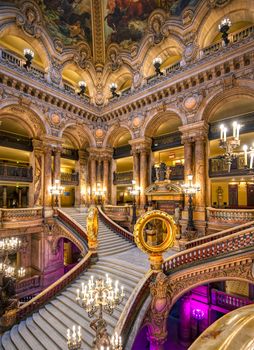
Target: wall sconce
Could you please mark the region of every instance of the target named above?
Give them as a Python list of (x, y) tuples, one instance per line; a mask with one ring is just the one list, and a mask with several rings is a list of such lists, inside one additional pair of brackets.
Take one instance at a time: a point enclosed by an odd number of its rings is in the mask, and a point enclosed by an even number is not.
[(157, 76), (159, 75), (163, 75), (163, 72), (159, 69), (161, 68), (162, 60), (160, 57), (157, 57), (153, 59), (153, 65), (155, 69), (155, 72)]
[(30, 69), (32, 62), (32, 61), (34, 57), (34, 52), (31, 50), (27, 48), (25, 49), (24, 50), (24, 57), (26, 58), (26, 62), (23, 66), (26, 70)]
[(118, 87), (116, 83), (111, 83), (109, 86), (110, 90), (112, 94), (113, 99), (114, 97), (118, 97), (120, 96), (117, 92), (116, 94), (117, 87)]
[(221, 22), (218, 27), (219, 31), (222, 33), (222, 38), (224, 42), (225, 45), (227, 46), (229, 43), (230, 42), (228, 38), (228, 32), (231, 25), (231, 22), (229, 18), (224, 18)]
[(79, 81), (78, 86), (79, 84), (80, 90), (78, 93), (79, 96), (83, 96), (85, 95), (86, 87), (86, 82), (84, 81)]

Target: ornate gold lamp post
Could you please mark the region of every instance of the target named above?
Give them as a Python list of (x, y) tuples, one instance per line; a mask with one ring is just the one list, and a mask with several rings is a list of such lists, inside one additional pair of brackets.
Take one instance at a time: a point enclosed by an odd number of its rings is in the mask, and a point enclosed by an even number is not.
[(98, 183), (97, 186), (96, 190), (94, 191), (94, 195), (96, 199), (96, 203), (99, 203), (97, 204), (102, 205), (104, 201), (104, 196), (105, 198), (106, 191), (105, 189), (101, 187), (101, 183)]
[(111, 340), (107, 330), (107, 324), (103, 317), (103, 312), (112, 315), (117, 305), (121, 304), (125, 295), (124, 292), (124, 287), (119, 288), (119, 282), (115, 280), (114, 287), (111, 279), (106, 273), (106, 279), (99, 279), (95, 281), (93, 275), (89, 280), (87, 285), (84, 283), (81, 284), (81, 289), (77, 289), (77, 293), (76, 300), (88, 314), (89, 318), (96, 317), (90, 324), (91, 328), (95, 331), (96, 335), (94, 342), (95, 349), (100, 350), (104, 348), (120, 350), (122, 349), (122, 344), (121, 339), (116, 333)]
[(182, 187), (184, 192), (188, 197), (188, 221), (186, 230), (187, 234), (187, 236), (190, 236), (192, 232), (195, 232), (195, 228), (193, 218), (193, 195), (194, 197), (196, 193), (200, 191), (200, 187), (196, 185), (193, 184), (193, 175), (188, 175), (188, 182), (187, 184), (183, 184)]
[(63, 188), (60, 184), (60, 180), (56, 179), (55, 182), (56, 183), (52, 186), (50, 186), (49, 191), (51, 194), (55, 196), (55, 206), (58, 207), (59, 205), (59, 196), (63, 193), (64, 187)]

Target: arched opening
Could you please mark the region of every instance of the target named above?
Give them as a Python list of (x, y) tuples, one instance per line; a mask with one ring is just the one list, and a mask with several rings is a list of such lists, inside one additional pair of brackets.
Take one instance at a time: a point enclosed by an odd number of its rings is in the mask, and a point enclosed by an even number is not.
[(33, 180), (33, 174), (30, 162), (31, 156), (33, 150), (32, 137), (32, 132), (22, 120), (17, 121), (13, 116), (4, 113), (0, 118), (0, 207), (7, 208), (19, 208), (28, 206), (28, 200), (29, 184), (31, 184)]
[(119, 70), (111, 73), (106, 81), (106, 90), (105, 90), (107, 99), (111, 99), (114, 98), (113, 94), (110, 88), (111, 84), (114, 83), (117, 85), (116, 93), (119, 94), (127, 94), (130, 89), (131, 89), (132, 83), (132, 75), (128, 68), (124, 66)]
[[(224, 315), (243, 306), (254, 303), (254, 285), (246, 281), (238, 280), (225, 280), (203, 284), (189, 290), (178, 299), (172, 307), (167, 320), (167, 339), (164, 345), (165, 349), (187, 350), (192, 343), (212, 324)], [(149, 334), (147, 325), (144, 322), (136, 337), (132, 349), (134, 350), (150, 348)]]
[[(253, 120), (254, 106), (254, 98), (244, 94), (230, 95), (226, 96), (221, 100), (215, 101), (207, 116), (209, 123), (209, 143), (208, 147), (209, 163), (210, 192), (211, 194), (210, 203), (211, 207), (218, 209), (243, 209), (250, 210), (254, 208), (254, 201), (253, 197), (254, 189), (254, 179), (249, 168), (251, 161), (251, 157), (248, 153), (246, 160), (246, 165), (243, 149), (243, 145), (248, 145), (248, 147), (252, 147), (254, 136)], [(225, 146), (234, 140), (233, 134), (235, 121), (240, 125), (239, 136), (237, 143), (232, 150), (226, 150)], [(224, 141), (224, 134), (221, 136), (221, 129), (222, 125), (227, 129), (226, 133), (225, 144)]]
[(90, 75), (80, 69), (77, 65), (72, 63), (67, 63), (69, 64), (66, 64), (62, 72), (62, 76), (64, 88), (67, 91), (76, 94), (78, 94), (80, 91), (79, 81), (84, 81), (86, 84), (84, 95), (85, 96), (89, 98), (92, 94), (92, 90), (93, 83), (91, 78)]
[(179, 199), (179, 194), (177, 195), (163, 193), (163, 186), (170, 182), (178, 186), (184, 178), (184, 151), (181, 142), (181, 135), (178, 129), (182, 124), (180, 117), (175, 112), (163, 112), (152, 117), (145, 126), (144, 132), (146, 137), (150, 137), (152, 139), (151, 166), (151, 183), (157, 183), (159, 188), (161, 185), (161, 193), (158, 188), (158, 193), (154, 193), (148, 195), (149, 205), (153, 208), (159, 208), (173, 214), (176, 207), (177, 206), (183, 207), (182, 199)]
[(182, 50), (178, 42), (171, 38), (165, 40), (159, 45), (149, 50), (145, 58), (143, 66), (144, 67), (143, 72), (144, 77), (148, 78), (155, 75), (155, 69), (153, 65), (153, 58), (160, 57), (162, 61), (161, 67), (161, 71), (167, 71), (171, 69), (177, 64), (180, 68), (180, 63), (182, 56)]

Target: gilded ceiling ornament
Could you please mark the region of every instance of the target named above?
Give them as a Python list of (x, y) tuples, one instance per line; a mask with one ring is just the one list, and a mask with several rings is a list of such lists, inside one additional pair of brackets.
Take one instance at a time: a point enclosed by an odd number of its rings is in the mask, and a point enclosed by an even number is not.
[(51, 81), (55, 84), (58, 85), (60, 84), (62, 78), (61, 73), (62, 65), (57, 60), (53, 60), (52, 58), (50, 69), (49, 69)]
[(54, 42), (54, 46), (56, 50), (58, 53), (62, 53), (63, 51), (63, 44), (61, 40), (59, 39), (55, 39)]
[(187, 9), (183, 12), (182, 17), (182, 21), (184, 26), (190, 25), (194, 16), (194, 11), (191, 9)]
[(163, 35), (161, 31), (161, 29), (163, 25), (165, 22), (165, 12), (162, 10), (157, 10), (149, 19), (149, 25), (148, 23), (149, 29), (149, 31), (153, 33), (153, 40), (155, 44), (159, 44), (163, 39)]
[(30, 36), (38, 38), (40, 36), (41, 32), (41, 27), (40, 29), (41, 22), (41, 18), (40, 11), (35, 4), (29, 1), (25, 1), (21, 4), (20, 9), (20, 11), (16, 18), (17, 27), (18, 26), (22, 28), (26, 34), (30, 35)]
[(59, 125), (61, 120), (61, 118), (58, 114), (54, 113), (51, 115), (51, 120), (54, 125)]
[(210, 8), (221, 7), (222, 7), (230, 3), (231, 0), (208, 0), (208, 5)]
[(82, 45), (79, 47), (79, 51), (74, 55), (74, 61), (78, 64), (81, 69), (83, 69), (87, 68), (87, 64), (90, 56), (90, 49), (88, 45)]
[(119, 55), (119, 51), (115, 44), (114, 46), (109, 48), (108, 53), (108, 58), (111, 64), (111, 67), (112, 71), (117, 71), (115, 70), (119, 69), (122, 64), (122, 60)]

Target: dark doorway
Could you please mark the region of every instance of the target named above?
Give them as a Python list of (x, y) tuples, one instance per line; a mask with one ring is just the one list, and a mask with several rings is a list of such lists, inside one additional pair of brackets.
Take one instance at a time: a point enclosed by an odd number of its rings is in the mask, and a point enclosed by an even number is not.
[(254, 207), (254, 184), (247, 184), (247, 206), (250, 207)]
[(236, 184), (231, 184), (233, 185), (228, 185), (229, 199), (229, 207), (232, 208), (237, 208), (238, 206), (238, 185)]

